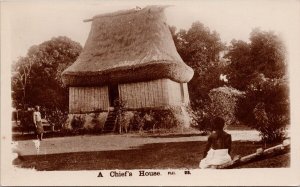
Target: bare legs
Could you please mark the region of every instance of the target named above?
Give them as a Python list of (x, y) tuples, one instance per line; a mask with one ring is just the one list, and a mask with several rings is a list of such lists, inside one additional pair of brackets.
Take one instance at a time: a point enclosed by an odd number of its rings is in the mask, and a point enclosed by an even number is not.
[(39, 134), (37, 134), (37, 139), (41, 141), (43, 140), (43, 133)]

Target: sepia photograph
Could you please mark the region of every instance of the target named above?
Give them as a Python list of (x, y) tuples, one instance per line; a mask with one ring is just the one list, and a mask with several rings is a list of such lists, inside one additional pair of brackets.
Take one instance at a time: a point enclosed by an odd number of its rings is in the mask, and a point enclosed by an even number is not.
[[(300, 1), (205, 0), (201, 1), (107, 1), (97, 0), (43, 1), (31, 0), (27, 1), (1, 1), (1, 185), (172, 185), (192, 185), (248, 184), (299, 185), (299, 127), (297, 116), (297, 104), (299, 64)], [(241, 180), (229, 180), (239, 175)], [(216, 176), (220, 177), (221, 181), (216, 181)]]

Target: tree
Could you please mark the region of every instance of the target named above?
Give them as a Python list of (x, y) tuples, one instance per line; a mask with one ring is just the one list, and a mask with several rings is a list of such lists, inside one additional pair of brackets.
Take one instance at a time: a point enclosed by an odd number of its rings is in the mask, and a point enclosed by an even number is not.
[(219, 55), (220, 51), (224, 49), (225, 45), (221, 42), (219, 34), (215, 31), (211, 32), (209, 28), (204, 26), (201, 22), (196, 22), (192, 24), (190, 29), (186, 31), (182, 29), (176, 33), (176, 27), (169, 27), (174, 40), (174, 42), (178, 52), (185, 63), (192, 67), (194, 71), (194, 76), (188, 85), (192, 105), (194, 109), (196, 108), (201, 109), (209, 99), (208, 94), (209, 90), (224, 85), (219, 79), (220, 74), (222, 73), (224, 68), (223, 64), (219, 62)]
[(209, 28), (204, 26), (201, 22), (194, 22), (191, 27), (188, 31), (182, 30), (177, 33), (174, 41), (179, 53), (183, 59), (188, 64), (193, 67), (197, 67), (200, 65), (207, 64), (213, 61), (218, 61), (218, 56), (220, 51), (224, 48), (224, 44), (221, 42), (219, 34), (215, 31), (211, 32)]
[(13, 66), (12, 85), (14, 106), (16, 107), (21, 104), (22, 108), (26, 108), (28, 106), (40, 105), (49, 110), (56, 110), (67, 111), (68, 107), (68, 90), (62, 83), (61, 76), (61, 72), (75, 61), (82, 49), (80, 44), (66, 37), (57, 37), (38, 45), (32, 46), (28, 51), (26, 57), (21, 57)]
[[(33, 61), (34, 60), (30, 60), (30, 57), (28, 58), (21, 57), (14, 66), (13, 68), (14, 70), (12, 80), (12, 88), (13, 92), (12, 95), (14, 103), (13, 104), (17, 109), (20, 105), (24, 107), (26, 104), (26, 103), (25, 99), (27, 95), (26, 94), (27, 87), (30, 78)], [(18, 106), (17, 101), (19, 101), (19, 105)]]
[(288, 83), (286, 73), (286, 60), (285, 55), (286, 53), (284, 45), (278, 36), (271, 32), (262, 31), (258, 29), (254, 29), (250, 34), (250, 42), (239, 41), (233, 40), (229, 47), (229, 51), (226, 56), (231, 62), (228, 69), (229, 75), (229, 83), (234, 87), (246, 92), (246, 97), (239, 102), (238, 116), (239, 120), (252, 127), (260, 131), (263, 141), (277, 141), (283, 138), (284, 127), (289, 123), (289, 108)]
[(246, 90), (250, 83), (257, 75), (262, 74), (269, 78), (280, 78), (284, 76), (286, 72), (286, 60), (285, 56), (286, 52), (284, 45), (280, 38), (272, 32), (261, 31), (260, 29), (254, 29), (250, 34), (250, 43), (239, 40), (240, 41), (232, 40), (229, 47), (229, 51), (225, 57), (229, 59), (231, 63), (229, 67), (229, 76), (230, 82), (232, 86), (242, 90)]
[(256, 27), (250, 34), (251, 47), (250, 54), (251, 59), (252, 63), (252, 67), (259, 73), (263, 73), (266, 77), (271, 78), (280, 78), (284, 76), (286, 72), (286, 57), (285, 59), (286, 50), (283, 43), (280, 38), (271, 31), (270, 32), (262, 31)]
[(253, 73), (253, 68), (255, 68), (248, 64), (252, 63), (250, 61), (251, 57), (250, 56), (250, 46), (251, 45), (246, 42), (239, 40), (232, 40), (230, 45), (228, 49), (229, 49), (228, 53), (224, 57), (230, 59), (230, 64), (227, 68), (227, 73), (229, 73), (229, 79), (230, 85), (236, 88), (241, 90), (245, 90), (250, 80)]

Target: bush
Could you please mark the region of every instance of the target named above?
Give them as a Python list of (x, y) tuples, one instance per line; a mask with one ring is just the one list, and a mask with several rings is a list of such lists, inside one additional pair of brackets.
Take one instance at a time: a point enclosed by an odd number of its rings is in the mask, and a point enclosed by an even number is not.
[(49, 123), (55, 127), (55, 129), (60, 129), (64, 126), (63, 125), (66, 121), (68, 117), (68, 113), (60, 110), (56, 108), (57, 109), (44, 109), (45, 117)]
[(290, 118), (289, 109), (288, 84), (286, 79), (269, 79), (262, 76), (256, 80), (254, 80), (248, 90), (246, 94), (246, 98), (240, 101), (239, 105), (239, 109), (238, 118), (247, 124), (251, 127), (259, 131), (264, 142), (274, 142), (281, 141), (284, 137), (285, 132), (285, 128), (289, 122)]
[[(168, 129), (179, 126), (180, 125), (178, 119), (175, 115), (177, 111), (175, 110), (177, 109), (172, 109), (168, 110), (164, 110), (156, 111), (152, 111), (152, 115), (150, 114), (153, 118), (153, 120), (151, 121), (149, 121), (148, 125), (147, 125), (145, 130), (151, 130), (149, 129), (155, 130), (156, 128), (161, 129)], [(146, 115), (143, 117), (147, 117)]]
[[(283, 128), (284, 124), (278, 121), (281, 119), (274, 119), (274, 117), (278, 118), (272, 114), (267, 114), (265, 106), (265, 103), (258, 103), (255, 107), (253, 111), (254, 117), (256, 121), (253, 126), (253, 127), (259, 131), (263, 141), (268, 142), (274, 142), (281, 141), (283, 138), (285, 133), (285, 129)], [(271, 119), (269, 118), (270, 116), (271, 118)]]
[(125, 133), (126, 133), (132, 130), (132, 126), (130, 126), (131, 122), (133, 119), (135, 114), (133, 113), (135, 112), (129, 111), (123, 111), (125, 112), (121, 112), (123, 113), (121, 114), (119, 122), (121, 126), (121, 131), (125, 131)]
[(151, 109), (141, 109), (134, 111), (126, 112), (127, 114), (125, 115), (124, 120), (126, 124), (122, 125), (128, 126), (130, 130), (135, 131), (143, 132), (144, 131), (149, 131), (156, 132), (154, 131), (165, 129), (165, 130), (169, 129), (180, 128), (180, 129), (187, 128), (190, 126), (192, 119), (189, 112), (191, 112), (185, 109), (187, 108), (175, 107), (167, 107), (169, 108)]
[(108, 114), (103, 112), (101, 113), (94, 113), (86, 114), (83, 126), (83, 130), (84, 129), (88, 131), (95, 132), (102, 132), (102, 131), (104, 127), (105, 122), (107, 115)]
[(226, 125), (231, 125), (238, 122), (236, 118), (236, 114), (238, 106), (238, 102), (240, 98), (243, 98), (245, 93), (231, 87), (224, 86), (216, 88), (210, 90), (208, 96), (209, 94), (209, 98), (203, 104), (203, 102), (198, 105), (194, 105), (189, 109), (189, 113), (192, 119), (191, 124), (203, 133), (206, 134), (212, 130), (212, 125), (211, 120), (218, 116), (221, 117), (226, 121)]
[(64, 124), (63, 127), (63, 131), (66, 133), (97, 133), (102, 132), (107, 116), (107, 112), (94, 112), (96, 113), (82, 114), (69, 114), (68, 118)]
[(231, 87), (224, 86), (222, 87), (221, 87), (210, 90), (209, 95), (211, 102), (209, 108), (208, 113), (211, 118), (217, 117), (222, 117), (225, 121), (226, 125), (230, 125), (235, 123), (237, 121), (236, 116), (237, 104), (239, 99), (243, 97), (245, 93)]
[(35, 131), (36, 128), (35, 128), (33, 120), (33, 110), (20, 110), (18, 113), (19, 117), (18, 117), (20, 120), (20, 125), (22, 133), (26, 131), (28, 132), (33, 131)]
[(191, 117), (191, 126), (197, 129), (203, 133), (203, 134), (207, 134), (209, 130), (210, 132), (211, 130), (210, 117), (207, 112), (208, 111), (208, 107), (204, 108), (201, 108), (197, 107), (196, 109), (188, 108), (190, 117)]
[(83, 128), (85, 122), (85, 118), (81, 115), (73, 115), (73, 117), (71, 121), (71, 126), (73, 130), (75, 130)]

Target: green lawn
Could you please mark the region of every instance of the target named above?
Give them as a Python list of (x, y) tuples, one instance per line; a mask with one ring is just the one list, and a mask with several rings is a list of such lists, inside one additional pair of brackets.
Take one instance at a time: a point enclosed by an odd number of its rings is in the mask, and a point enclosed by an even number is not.
[[(164, 143), (148, 144), (128, 150), (109, 151), (87, 152), (66, 153), (60, 154), (53, 154), (33, 156), (24, 156), (19, 159), (14, 160), (13, 163), (19, 167), (30, 168), (35, 168), (38, 170), (89, 170), (112, 169), (172, 169), (187, 168), (192, 169), (197, 168), (205, 146), (205, 142), (194, 141), (192, 142), (184, 142)], [(243, 156), (255, 152), (257, 148), (262, 146), (256, 142), (233, 142), (233, 149), (231, 155), (239, 155)], [(255, 164), (250, 164), (244, 166), (246, 167), (289, 167), (289, 156), (284, 156), (275, 157), (267, 161), (260, 161)]]

